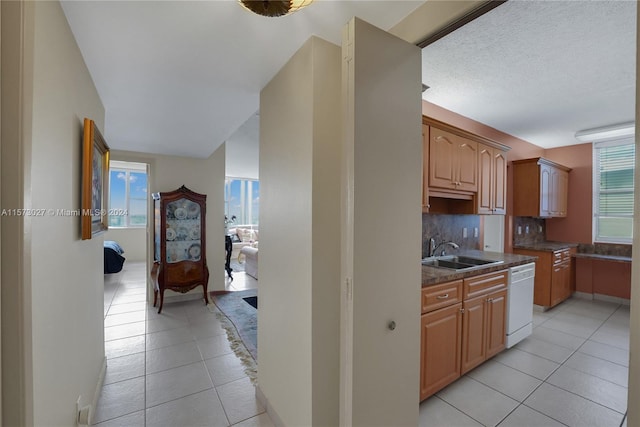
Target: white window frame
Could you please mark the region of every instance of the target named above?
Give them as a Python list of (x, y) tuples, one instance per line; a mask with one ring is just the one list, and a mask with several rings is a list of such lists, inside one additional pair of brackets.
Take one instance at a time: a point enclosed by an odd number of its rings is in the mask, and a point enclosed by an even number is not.
[[(229, 216), (229, 208), (227, 196), (228, 196), (227, 187), (231, 181), (241, 181), (247, 183), (240, 186), (241, 195), (240, 208), (241, 208), (240, 217), (236, 220), (235, 224), (240, 225), (259, 225), (257, 224), (252, 224), (250, 220), (253, 216), (253, 206), (250, 200), (247, 202), (247, 198), (251, 199), (253, 192), (253, 182), (259, 182), (259, 179), (226, 176), (225, 179), (225, 207), (224, 205), (225, 215)], [(230, 224), (229, 227), (232, 228), (234, 224)]]
[[(630, 244), (633, 242), (633, 236), (626, 238), (605, 238), (599, 236), (598, 223), (599, 216), (600, 175), (600, 171), (597, 152), (598, 149), (610, 147), (635, 144), (635, 140), (634, 136), (630, 136), (606, 141), (598, 142), (593, 142), (593, 152), (592, 171), (593, 177), (592, 181), (593, 185), (593, 189), (592, 193), (593, 199), (592, 238), (594, 243)], [(632, 212), (631, 217), (633, 221), (634, 212)], [(635, 174), (635, 160), (634, 162), (634, 176)], [(635, 187), (635, 177), (634, 179), (634, 187)], [(633, 192), (635, 188), (631, 191)]]
[[(147, 164), (142, 163), (119, 161), (110, 160), (109, 174), (110, 178), (112, 172), (122, 172), (126, 174), (125, 184), (125, 208), (127, 213), (125, 216), (125, 226), (119, 226), (109, 225), (110, 228), (119, 229), (125, 229), (130, 228), (135, 229), (146, 228), (149, 223), (149, 215), (148, 208), (149, 198), (148, 194), (149, 178)], [(139, 173), (142, 172), (146, 174), (147, 178), (147, 197), (145, 203), (148, 207), (145, 211), (145, 224), (138, 224), (130, 225), (130, 200), (129, 193), (130, 189), (129, 180), (129, 176), (131, 172)], [(111, 188), (109, 188), (109, 202), (111, 195)], [(111, 178), (110, 180), (110, 186), (111, 184)]]

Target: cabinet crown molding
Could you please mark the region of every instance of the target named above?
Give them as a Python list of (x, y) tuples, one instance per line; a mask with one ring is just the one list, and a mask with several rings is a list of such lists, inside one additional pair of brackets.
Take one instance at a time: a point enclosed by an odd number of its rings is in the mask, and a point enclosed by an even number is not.
[(515, 164), (530, 163), (535, 162), (539, 165), (547, 165), (552, 166), (564, 171), (569, 172), (573, 169), (542, 157), (538, 157), (534, 158), (517, 160), (515, 160), (511, 163)]
[(511, 147), (486, 137), (464, 130), (441, 121), (427, 116), (422, 116), (422, 123), (427, 125), (436, 127), (459, 136), (473, 140), (505, 152), (511, 150)]

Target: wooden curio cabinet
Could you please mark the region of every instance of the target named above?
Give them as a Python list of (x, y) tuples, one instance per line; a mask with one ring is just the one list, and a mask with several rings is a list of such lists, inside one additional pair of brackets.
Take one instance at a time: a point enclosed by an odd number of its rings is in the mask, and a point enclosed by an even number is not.
[(198, 286), (203, 285), (204, 301), (208, 304), (207, 290), (209, 275), (206, 259), (206, 229), (205, 225), (206, 209), (206, 195), (196, 193), (183, 186), (176, 190), (169, 192), (154, 193), (154, 263), (151, 274), (154, 285), (154, 308), (160, 295), (158, 313), (162, 311), (165, 288), (181, 293), (185, 293)]

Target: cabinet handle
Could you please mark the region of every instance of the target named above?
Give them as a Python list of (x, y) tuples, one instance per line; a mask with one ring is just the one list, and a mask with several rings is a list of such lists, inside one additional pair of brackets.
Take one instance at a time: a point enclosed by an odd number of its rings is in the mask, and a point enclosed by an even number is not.
[(490, 303), (494, 302), (493, 301), (493, 298), (487, 298), (487, 300), (486, 301)]
[(461, 314), (464, 314), (465, 313), (465, 309), (463, 308), (461, 308), (460, 311)]
[(435, 298), (440, 299), (447, 299), (449, 296), (449, 294), (445, 294), (443, 295), (439, 295)]

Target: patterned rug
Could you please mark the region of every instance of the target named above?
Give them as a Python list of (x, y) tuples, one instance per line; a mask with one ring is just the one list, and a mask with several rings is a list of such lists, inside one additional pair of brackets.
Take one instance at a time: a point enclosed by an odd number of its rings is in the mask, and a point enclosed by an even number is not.
[[(225, 328), (230, 339), (235, 338), (233, 335), (237, 336), (240, 345), (249, 353), (253, 360), (257, 362), (257, 310), (245, 301), (243, 297), (257, 297), (257, 289), (231, 292), (224, 291), (212, 292), (210, 294), (211, 300), (228, 321)], [(223, 318), (223, 324), (225, 323)]]

